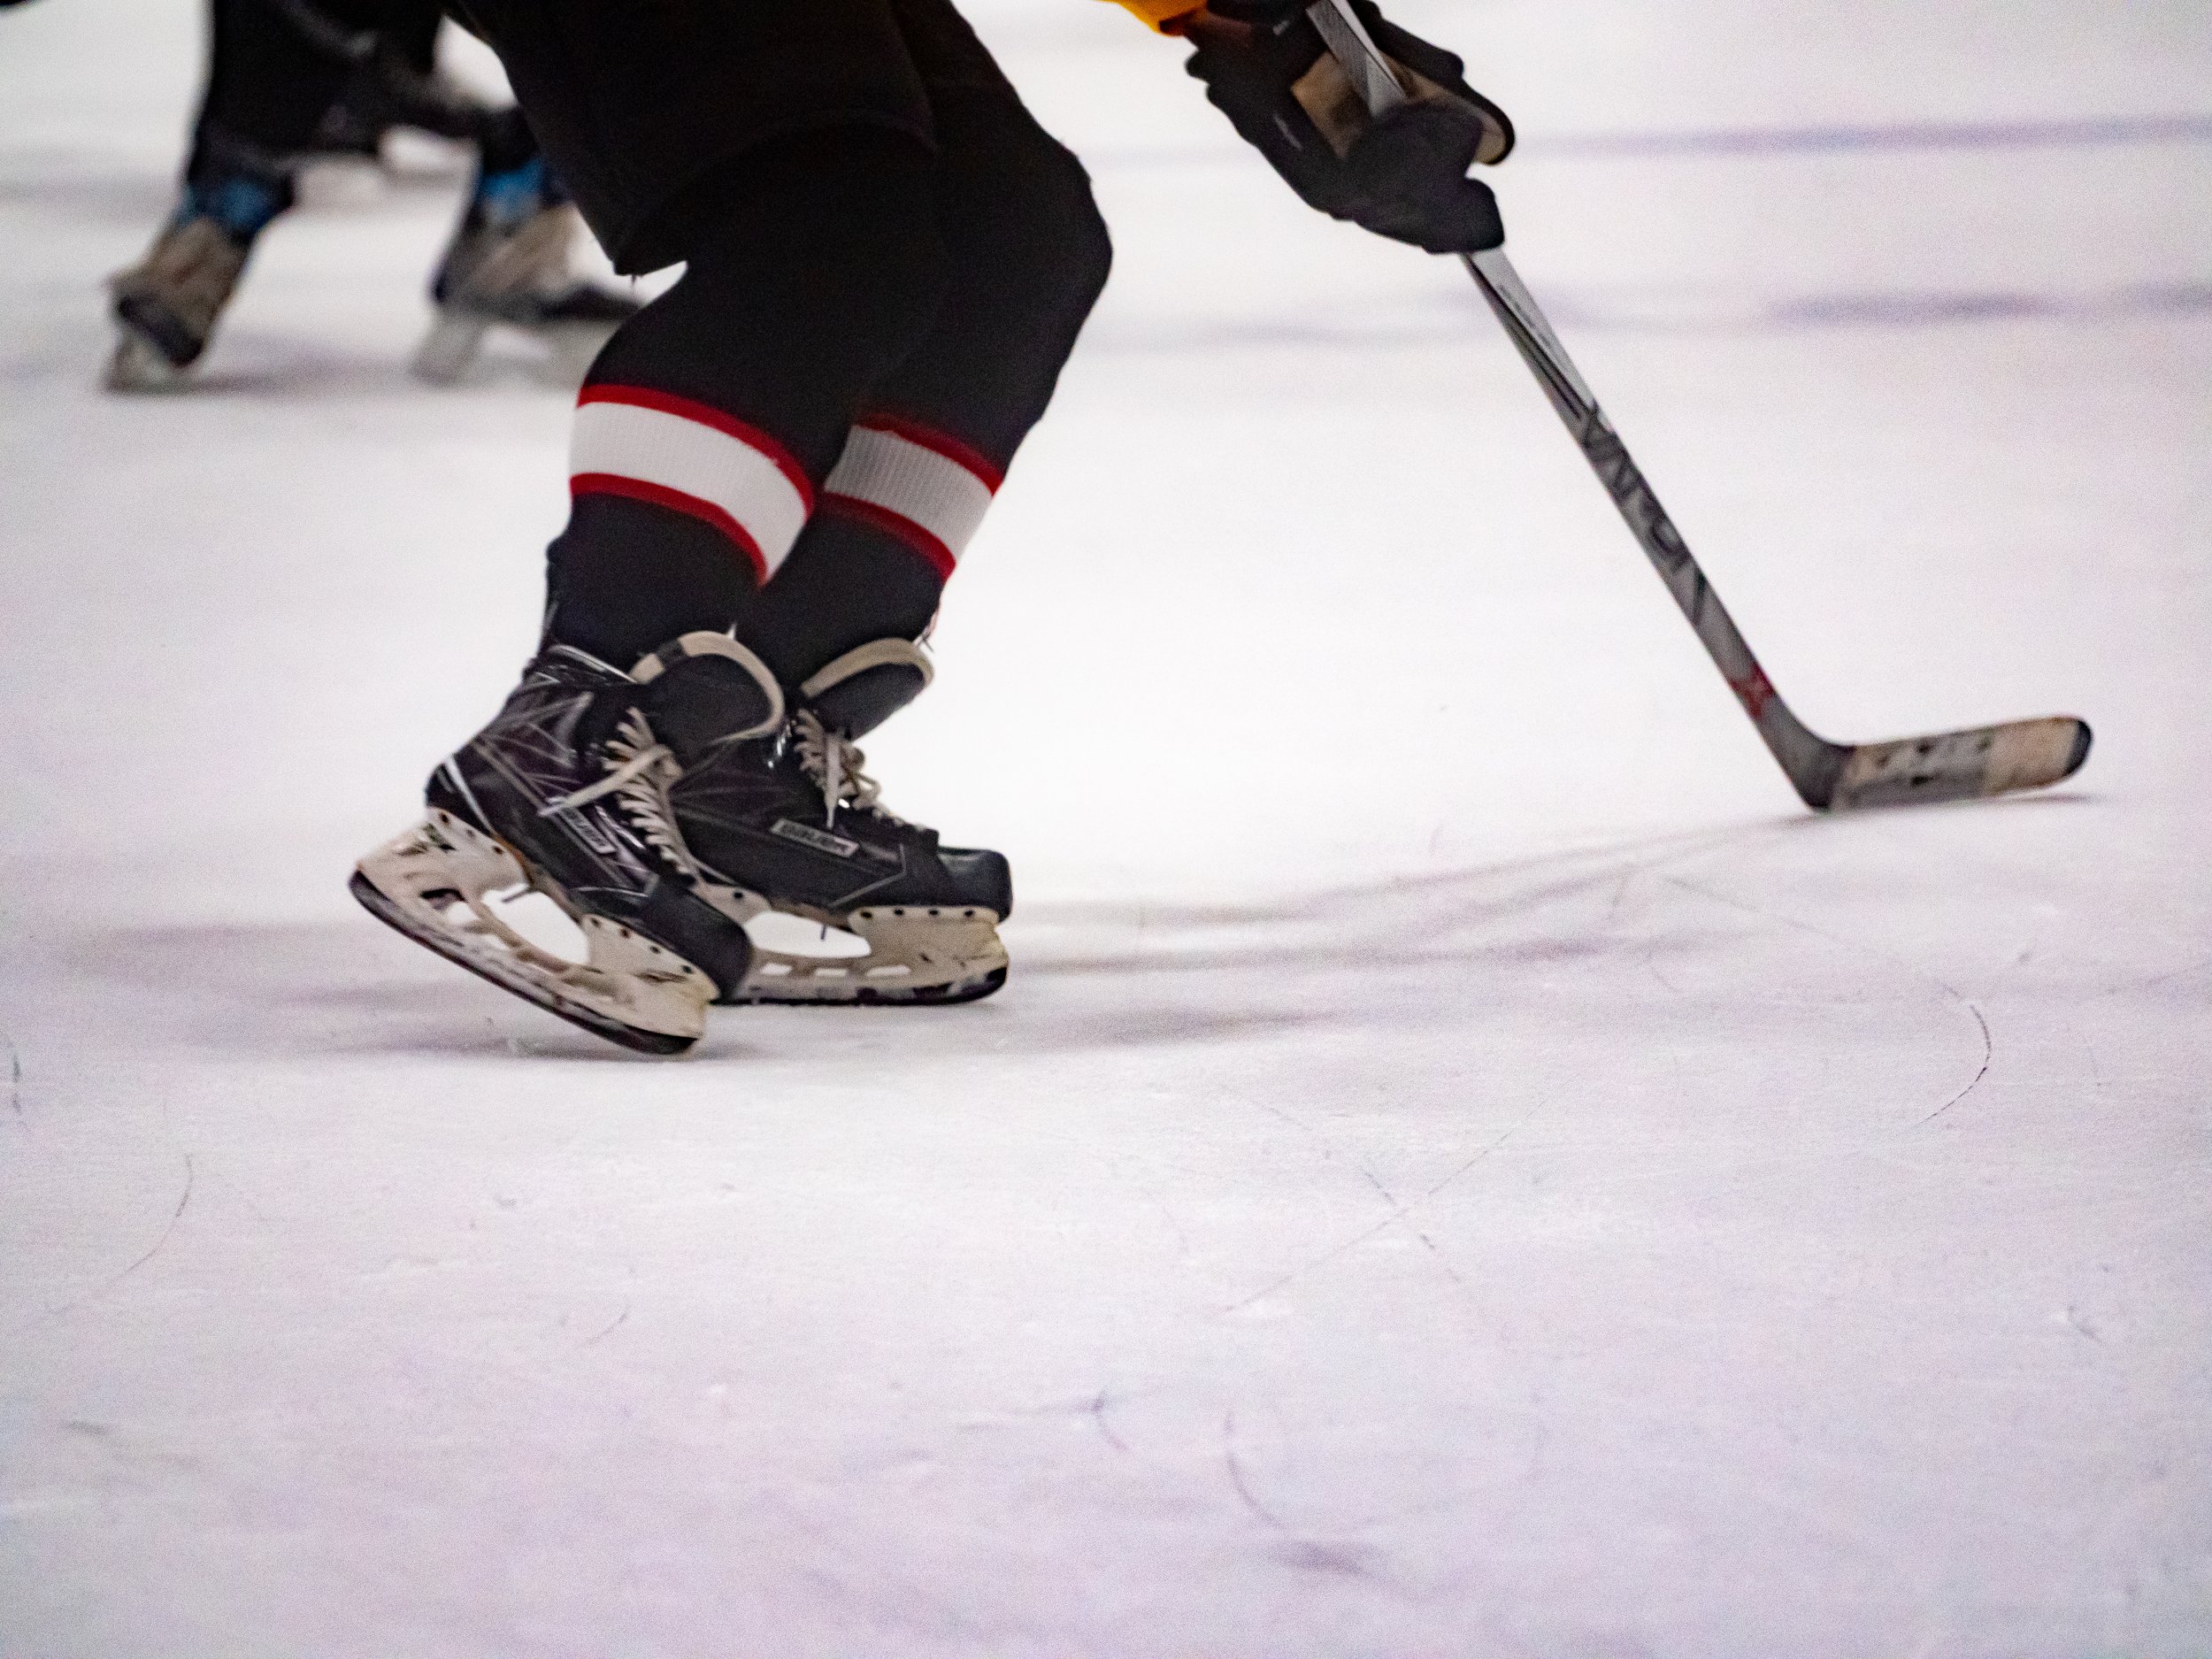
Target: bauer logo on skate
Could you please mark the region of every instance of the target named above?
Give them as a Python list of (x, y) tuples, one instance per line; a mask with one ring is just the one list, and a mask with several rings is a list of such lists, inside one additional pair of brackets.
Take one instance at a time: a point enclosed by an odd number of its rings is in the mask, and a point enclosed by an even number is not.
[(802, 468), (772, 436), (705, 404), (647, 388), (604, 384), (586, 386), (580, 396), (572, 442), (571, 494), (611, 494), (671, 508), (712, 525), (742, 550), (763, 581), (774, 573), (788, 555), (813, 507), (813, 491)]
[(850, 859), (860, 851), (860, 843), (818, 828), (780, 818), (771, 826), (771, 833), (843, 859)]
[(918, 424), (876, 413), (853, 429), (844, 451), (825, 482), (825, 503), (874, 524), (910, 545), (948, 578), (984, 517), (1003, 477), (985, 457), (956, 441)]

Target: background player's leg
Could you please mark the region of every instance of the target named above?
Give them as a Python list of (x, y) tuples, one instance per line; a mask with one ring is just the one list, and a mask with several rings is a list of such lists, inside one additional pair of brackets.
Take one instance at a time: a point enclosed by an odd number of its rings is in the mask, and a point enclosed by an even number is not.
[(119, 274), (111, 285), (120, 337), (108, 380), (118, 389), (146, 389), (177, 384), (204, 350), (213, 327), (234, 292), (255, 240), (295, 199), (288, 157), (307, 147), (346, 80), (347, 67), (315, 50), (259, 0), (211, 0), (209, 75), (176, 207), (142, 264)]
[(311, 15), (324, 16), (341, 31), (373, 28), (378, 42), (373, 54), (354, 62), (346, 83), (318, 127), (313, 147), (319, 153), (353, 155), (380, 162), (382, 141), (394, 128), (411, 127), (454, 140), (478, 142), (496, 110), (457, 80), (441, 73), (436, 65), (438, 39), (446, 21), (441, 0), (379, 0), (375, 13), (358, 12), (349, 21), (322, 12), (313, 0), (258, 0), (265, 10), (280, 4), (295, 24)]
[[(204, 352), (260, 234), (295, 201), (295, 173), (304, 160), (335, 149), (371, 153), (388, 126), (411, 126), (477, 145), (480, 165), (460, 222), (433, 278), (433, 298), (447, 327), (418, 362), (428, 379), (453, 379), (492, 323), (507, 323), (540, 334), (577, 365), (636, 307), (630, 298), (571, 278), (566, 261), (577, 219), (518, 111), (495, 109), (427, 73), (440, 12), (431, 0), (313, 0), (296, 10), (260, 0), (211, 0), (209, 76), (178, 206), (144, 260), (113, 282), (120, 342), (108, 378), (120, 390), (180, 386)], [(374, 35), (378, 49), (365, 58), (349, 55), (345, 42)]]
[(549, 550), (549, 635), (621, 665), (689, 630), (736, 628), (749, 642), (758, 588), (784, 564), (866, 397), (915, 347), (937, 309), (946, 262), (932, 204), (930, 155), (918, 141), (870, 127), (845, 126), (760, 146), (685, 204), (689, 256), (683, 279), (618, 331), (592, 367), (580, 401), (572, 468), (572, 520)]
[(486, 334), (497, 325), (520, 330), (549, 345), (572, 382), (615, 329), (641, 309), (634, 296), (574, 276), (570, 256), (581, 227), (575, 209), (519, 109), (508, 108), (476, 123), (478, 165), (459, 219), (433, 273), (429, 294), (435, 311), (434, 325), (411, 362), (414, 373), (433, 384), (449, 384), (469, 369)]
[(940, 153), (932, 177), (934, 220), (948, 256), (947, 280), (933, 321), (914, 349), (873, 385), (840, 463), (828, 477), (820, 510), (747, 624), (746, 638), (793, 687), (845, 652), (875, 639), (918, 639), (934, 614), (943, 586), (1023, 439), (1045, 411), (1063, 365), (1106, 278), (1111, 250), (1086, 175), (1076, 158), (1044, 132), (1006, 88), (974, 87), (933, 94)]
[[(244, 141), (275, 157), (289, 157), (308, 149), (350, 73), (350, 65), (316, 46), (265, 0), (211, 0), (208, 84), (194, 131), (194, 154), (188, 166), (188, 178), (221, 163), (221, 140)], [(346, 28), (375, 27), (385, 7), (381, 0), (352, 0), (348, 4), (326, 2), (316, 8)], [(217, 154), (210, 157), (211, 138)]]

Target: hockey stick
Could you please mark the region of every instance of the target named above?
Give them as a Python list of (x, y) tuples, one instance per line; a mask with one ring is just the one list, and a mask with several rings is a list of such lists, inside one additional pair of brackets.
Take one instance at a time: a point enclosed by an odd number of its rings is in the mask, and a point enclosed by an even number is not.
[[(2092, 739), (2087, 723), (2070, 717), (2046, 718), (1870, 744), (1835, 744), (1809, 729), (1784, 703), (1501, 247), (1461, 256), (1482, 295), (1552, 403), (1717, 666), (1802, 800), (1816, 810), (1980, 797), (2048, 785), (2072, 774), (2085, 760)], [(1346, 0), (1312, 0), (1307, 14), (1373, 115), (1381, 116), (1408, 101), (1393, 69)]]

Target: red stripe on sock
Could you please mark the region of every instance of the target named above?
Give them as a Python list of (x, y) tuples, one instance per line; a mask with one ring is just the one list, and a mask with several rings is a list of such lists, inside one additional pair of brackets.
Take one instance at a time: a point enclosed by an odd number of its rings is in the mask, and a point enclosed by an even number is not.
[(649, 388), (600, 383), (586, 385), (579, 394), (578, 406), (594, 403), (626, 404), (666, 413), (708, 426), (759, 451), (782, 472), (798, 492), (808, 511), (812, 511), (816, 501), (815, 488), (803, 469), (779, 441), (767, 433), (710, 405)]
[(612, 495), (658, 506), (687, 515), (713, 527), (727, 538), (748, 558), (757, 583), (767, 580), (767, 562), (755, 540), (734, 518), (718, 505), (674, 488), (618, 474), (586, 473), (572, 476), (569, 483), (572, 498), (590, 495)]
[(911, 519), (869, 502), (832, 492), (824, 497), (824, 510), (839, 511), (881, 530), (909, 546), (935, 568), (941, 580), (949, 580), (957, 565), (955, 555), (944, 542)]
[(977, 450), (956, 439), (907, 418), (887, 411), (872, 410), (860, 416), (856, 424), (886, 432), (928, 449), (973, 474), (995, 495), (1003, 483), (1003, 472)]

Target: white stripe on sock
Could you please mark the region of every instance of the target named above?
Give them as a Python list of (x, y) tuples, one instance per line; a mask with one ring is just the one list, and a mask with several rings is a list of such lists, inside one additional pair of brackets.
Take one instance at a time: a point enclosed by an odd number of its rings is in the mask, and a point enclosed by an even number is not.
[(942, 551), (947, 565), (956, 562), (979, 527), (993, 499), (994, 485), (966, 464), (899, 434), (864, 425), (854, 427), (840, 459), (825, 481), (825, 493), (866, 503), (910, 524)]
[[(734, 526), (769, 576), (785, 561), (809, 517), (810, 503), (787, 460), (733, 420), (713, 423), (664, 407), (653, 407), (624, 396), (630, 388), (590, 387), (576, 411), (571, 448), (571, 480), (579, 492), (633, 493), (647, 500), (672, 495), (710, 510), (696, 514), (726, 531)], [(681, 500), (664, 503), (687, 511)], [(632, 492), (622, 489), (625, 484), (646, 487)]]

